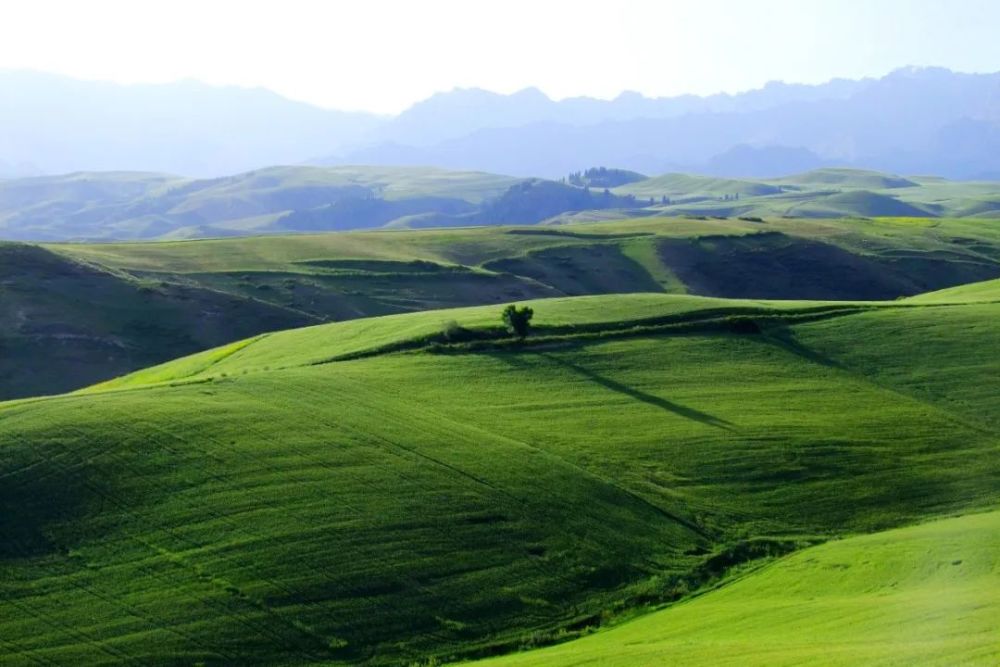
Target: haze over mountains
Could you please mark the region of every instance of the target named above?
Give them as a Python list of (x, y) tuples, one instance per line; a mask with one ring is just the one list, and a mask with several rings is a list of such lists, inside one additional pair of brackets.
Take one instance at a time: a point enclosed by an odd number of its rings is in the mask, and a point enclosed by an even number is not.
[(265, 90), (210, 86), (190, 81), (164, 85), (123, 85), (79, 81), (60, 76), (16, 71), (0, 73), (0, 178), (94, 170), (142, 170), (200, 177), (223, 175), (277, 164), (371, 164), (424, 165), (526, 176), (558, 177), (599, 163), (653, 174), (686, 171), (736, 177), (772, 177), (824, 166), (846, 166), (965, 179), (1000, 178), (1000, 74), (962, 74), (939, 68), (902, 68), (880, 79), (838, 80), (817, 86), (776, 83), (743, 94), (651, 99), (629, 92), (607, 102), (586, 97), (554, 101), (532, 88), (508, 96), (472, 89), (437, 94), (394, 117), (328, 110), (289, 100)]
[(318, 146), (328, 147), (342, 145), (376, 127), (377, 116), (326, 110), (286, 99), (268, 90), (210, 86), (190, 80), (164, 85), (121, 85), (112, 83), (80, 81), (58, 75), (18, 71), (0, 72), (0, 172), (7, 162), (9, 172), (22, 165), (17, 176), (85, 171), (152, 171), (195, 176), (215, 176), (267, 165), (302, 162)]

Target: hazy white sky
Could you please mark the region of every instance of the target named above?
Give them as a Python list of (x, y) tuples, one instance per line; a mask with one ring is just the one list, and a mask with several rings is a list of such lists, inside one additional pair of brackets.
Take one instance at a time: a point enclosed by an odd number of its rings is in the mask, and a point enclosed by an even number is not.
[(813, 83), (837, 77), (880, 75), (902, 65), (940, 65), (964, 71), (1000, 71), (1000, 0), (351, 0), (253, 0), (0, 0), (0, 68), (26, 68), (121, 82), (163, 82), (192, 77), (210, 83), (266, 87), (293, 98), (328, 107), (395, 112), (437, 91), (476, 86), (504, 93), (534, 85), (556, 98), (578, 95), (611, 97), (626, 89), (652, 96), (746, 90), (773, 80)]

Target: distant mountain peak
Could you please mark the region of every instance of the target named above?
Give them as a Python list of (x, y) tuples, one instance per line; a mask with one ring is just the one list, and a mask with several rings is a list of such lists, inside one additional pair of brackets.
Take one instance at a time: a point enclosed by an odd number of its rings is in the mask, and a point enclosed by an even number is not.
[(633, 90), (622, 90), (611, 102), (626, 101), (645, 101), (649, 99), (641, 93)]
[(896, 69), (892, 71), (883, 78), (888, 79), (928, 79), (961, 76), (965, 76), (963, 73), (955, 72), (945, 67), (933, 66), (927, 66), (907, 65)]
[(553, 101), (542, 91), (538, 87), (530, 86), (514, 92), (510, 97), (516, 97), (524, 99), (534, 99), (549, 102)]

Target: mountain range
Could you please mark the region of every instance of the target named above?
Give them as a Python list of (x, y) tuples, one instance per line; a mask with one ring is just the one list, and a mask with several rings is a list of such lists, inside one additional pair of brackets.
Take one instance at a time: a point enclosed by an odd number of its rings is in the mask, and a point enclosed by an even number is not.
[(99, 170), (139, 170), (211, 177), (280, 164), (372, 164), (415, 165), (553, 178), (600, 163), (647, 173), (690, 171), (720, 176), (766, 178), (827, 166), (867, 168), (910, 174), (931, 174), (960, 179), (986, 179), (1000, 177), (1000, 74), (963, 74), (939, 68), (904, 68), (877, 79), (835, 80), (819, 85), (769, 84), (760, 89), (737, 94), (651, 98), (629, 91), (609, 101), (582, 97), (553, 101), (536, 88), (505, 95), (472, 88), (437, 94), (392, 117), (322, 109), (262, 90), (211, 86), (192, 81), (158, 85), (118, 85), (22, 71), (0, 73), (0, 178)]

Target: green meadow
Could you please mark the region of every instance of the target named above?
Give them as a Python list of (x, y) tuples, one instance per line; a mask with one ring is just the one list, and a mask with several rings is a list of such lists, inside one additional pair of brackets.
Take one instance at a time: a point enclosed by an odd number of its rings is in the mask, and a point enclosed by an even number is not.
[[(3, 664), (425, 665), (486, 660), (513, 664), (995, 664), (998, 654), (997, 510), (1000, 505), (1000, 356), (1000, 227), (995, 220), (933, 216), (897, 206), (894, 217), (844, 217), (840, 205), (904, 204), (915, 184), (954, 194), (956, 185), (826, 169), (777, 183), (670, 176), (623, 185), (621, 193), (672, 198), (651, 216), (564, 224), (379, 230), (155, 242), (0, 244), (0, 399), (0, 436), (0, 654)], [(365, 174), (273, 169), (200, 187), (152, 176), (120, 178), (115, 187), (214, 207), (252, 186), (248, 207), (278, 205), (292, 183), (299, 196), (319, 196), (328, 188), (377, 187), (386, 201), (425, 196), (484, 198), (506, 185), (487, 175), (368, 170)], [(499, 314), (508, 302), (533, 308), (532, 334), (520, 341), (504, 330)], [(677, 208), (721, 205), (767, 199), (772, 214), (736, 215)], [(790, 217), (776, 202), (796, 196), (800, 206), (830, 206), (830, 214)], [(68, 196), (99, 186), (78, 175)]]
[[(928, 2), (899, 17), (868, 3), (861, 22), (834, 3), (729, 3), (645, 3), (643, 14), (573, 2), (573, 14), (462, 3), (455, 12), (389, 2), (367, 16), (367, 3), (250, 3), (231, 13), (201, 2), (197, 12), (123, 10), (38, 12), (28, 1), (0, 14), (0, 154), (0, 667), (1000, 667), (1000, 72), (988, 72), (988, 2)], [(689, 54), (686, 77), (709, 93), (654, 97), (640, 77)], [(732, 93), (763, 74), (769, 48), (806, 53), (795, 77)], [(520, 65), (545, 51), (587, 73), (555, 81), (550, 67)], [(803, 84), (829, 74), (847, 46), (855, 78)], [(373, 50), (388, 44), (409, 81), (401, 87)], [(510, 49), (477, 36), (483, 30), (527, 41)], [(877, 56), (875, 66), (911, 62), (882, 76), (863, 65)], [(600, 33), (601, 52), (582, 51), (588, 32)]]
[(568, 644), (475, 664), (495, 666), (620, 665), (915, 665), (953, 665), (996, 664), (1000, 659), (1000, 602), (997, 598), (999, 579), (1000, 511), (946, 519), (876, 534), (833, 541), (803, 551), (733, 579), (728, 585), (616, 628)]
[[(998, 303), (979, 298), (883, 301), (747, 300), (649, 293), (534, 299), (534, 333), (519, 343), (499, 328), (499, 306), (486, 306), (377, 317), (260, 335), (69, 394), (0, 404), (0, 566), (0, 647), (10, 664), (421, 664), (477, 659), (559, 643), (556, 647), (510, 655), (529, 664), (759, 663), (838, 662), (991, 664), (996, 658), (996, 513), (1000, 495), (996, 398), (1000, 393)], [(93, 250), (125, 257), (125, 246)]]
[(0, 400), (71, 391), (165, 361), (278, 330), (385, 315), (538, 299), (610, 294), (664, 293), (755, 300), (892, 300), (1000, 277), (1000, 225), (991, 220), (899, 218), (817, 220), (770, 218), (761, 221), (655, 217), (597, 223), (302, 234), (174, 242), (46, 244), (0, 244)]

